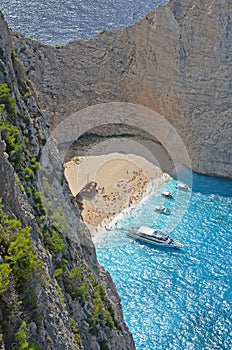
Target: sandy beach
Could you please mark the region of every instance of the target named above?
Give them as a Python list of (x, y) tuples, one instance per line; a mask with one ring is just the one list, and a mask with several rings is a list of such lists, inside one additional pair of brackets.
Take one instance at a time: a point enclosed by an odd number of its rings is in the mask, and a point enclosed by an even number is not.
[[(163, 173), (161, 169), (139, 156), (130, 154), (126, 155), (118, 153), (112, 153), (107, 155), (83, 157), (76, 157), (64, 165), (65, 169), (65, 175), (72, 193), (76, 198), (81, 209), (81, 215), (83, 220), (89, 228), (91, 235), (95, 238), (101, 234), (103, 230), (116, 225), (123, 216), (127, 214), (147, 195), (157, 190), (166, 182), (170, 179), (169, 175)], [(91, 195), (85, 196), (85, 188), (91, 183), (96, 184), (91, 191)]]

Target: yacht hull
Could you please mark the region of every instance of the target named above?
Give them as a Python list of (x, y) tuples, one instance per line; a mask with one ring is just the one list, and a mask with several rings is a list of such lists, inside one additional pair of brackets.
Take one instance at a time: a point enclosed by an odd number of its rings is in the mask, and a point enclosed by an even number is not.
[(175, 240), (171, 240), (173, 241), (169, 243), (166, 243), (164, 240), (163, 242), (161, 241), (155, 240), (151, 237), (152, 238), (143, 236), (137, 234), (132, 231), (128, 231), (127, 234), (130, 237), (134, 239), (139, 241), (148, 243), (156, 246), (168, 248), (179, 249), (183, 247), (184, 245), (181, 243)]

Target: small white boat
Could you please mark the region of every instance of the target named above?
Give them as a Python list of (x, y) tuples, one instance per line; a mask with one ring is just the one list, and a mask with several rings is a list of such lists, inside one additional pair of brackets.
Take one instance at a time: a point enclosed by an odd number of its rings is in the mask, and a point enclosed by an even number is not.
[(164, 206), (156, 206), (155, 209), (156, 212), (163, 213), (163, 214), (170, 215), (171, 213), (171, 209), (163, 207)]
[(170, 191), (164, 191), (163, 193), (162, 191), (162, 195), (168, 198), (174, 198), (174, 197)]
[(182, 183), (178, 183), (177, 186), (177, 188), (184, 190), (189, 190), (189, 188), (187, 184)]
[(178, 249), (183, 247), (185, 246), (181, 243), (173, 239), (166, 233), (162, 231), (144, 226), (136, 226), (131, 228), (131, 229), (127, 231), (127, 235), (132, 238), (151, 244), (162, 247), (172, 248), (176, 248)]

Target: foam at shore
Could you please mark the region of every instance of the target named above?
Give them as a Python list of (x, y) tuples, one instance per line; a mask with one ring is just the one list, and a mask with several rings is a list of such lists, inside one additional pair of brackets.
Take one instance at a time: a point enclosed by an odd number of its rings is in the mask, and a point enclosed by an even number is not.
[[(71, 190), (73, 194), (76, 198), (81, 209), (81, 215), (83, 220), (89, 229), (93, 238), (94, 243), (97, 243), (106, 232), (112, 228), (116, 228), (119, 223), (136, 207), (139, 202), (162, 187), (170, 178), (169, 174), (163, 173), (161, 169), (140, 156), (131, 154), (125, 155), (117, 153), (112, 153), (107, 155), (84, 157), (78, 157), (65, 164), (65, 174)], [(87, 198), (83, 195), (83, 189), (91, 182), (95, 183), (96, 187)]]
[(102, 222), (102, 228), (100, 229), (97, 228), (92, 234), (92, 239), (95, 245), (97, 245), (101, 240), (101, 239), (105, 237), (110, 230), (120, 228), (120, 224), (125, 218), (131, 214), (133, 210), (137, 207), (138, 204), (147, 199), (147, 197), (159, 190), (166, 182), (170, 180), (171, 177), (166, 173), (163, 173), (163, 175), (148, 184), (147, 188), (143, 195), (142, 199), (138, 202), (135, 203), (131, 206), (126, 208), (120, 213), (110, 221)]

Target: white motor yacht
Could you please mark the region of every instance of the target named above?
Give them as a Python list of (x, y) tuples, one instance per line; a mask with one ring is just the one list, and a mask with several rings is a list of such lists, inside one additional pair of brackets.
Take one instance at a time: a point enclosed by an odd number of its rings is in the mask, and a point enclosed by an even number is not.
[(179, 189), (184, 190), (189, 190), (189, 188), (187, 184), (182, 183), (178, 183), (176, 187)]
[(136, 226), (131, 228), (131, 229), (127, 231), (127, 235), (132, 238), (148, 243), (158, 246), (171, 248), (175, 248), (179, 249), (185, 246), (181, 243), (173, 239), (166, 233), (157, 229), (152, 228), (144, 226)]
[(162, 195), (169, 198), (174, 198), (174, 197), (170, 191), (165, 191), (161, 193), (163, 194)]

